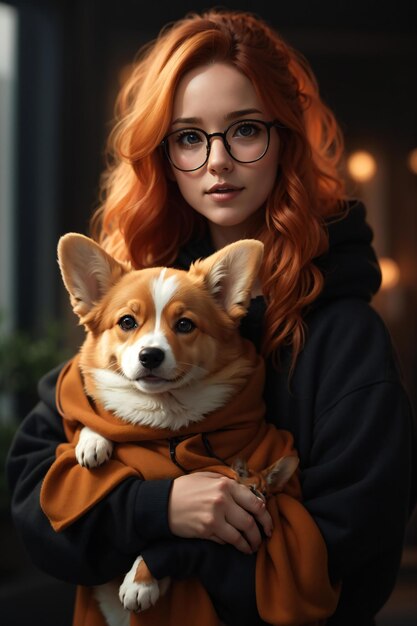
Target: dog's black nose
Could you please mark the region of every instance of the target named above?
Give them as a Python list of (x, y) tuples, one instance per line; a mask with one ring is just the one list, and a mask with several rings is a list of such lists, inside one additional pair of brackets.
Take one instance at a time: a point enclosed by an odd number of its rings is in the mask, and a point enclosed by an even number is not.
[(139, 354), (139, 360), (142, 365), (146, 368), (150, 370), (157, 369), (163, 361), (165, 357), (164, 351), (158, 348), (154, 347), (148, 347), (141, 350)]

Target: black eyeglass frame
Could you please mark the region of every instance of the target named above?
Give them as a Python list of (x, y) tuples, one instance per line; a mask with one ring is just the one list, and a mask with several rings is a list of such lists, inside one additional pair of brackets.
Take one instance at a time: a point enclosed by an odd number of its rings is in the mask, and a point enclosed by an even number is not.
[[(285, 128), (278, 120), (268, 121), (253, 119), (243, 119), (232, 123), (222, 132), (208, 133), (202, 129), (195, 127), (187, 127), (173, 131), (164, 137), (161, 144), (170, 163), (177, 170), (185, 172), (191, 172), (202, 168), (208, 161), (211, 149), (211, 138), (216, 136), (221, 137), (224, 146), (230, 157), (236, 162), (245, 164), (257, 162), (263, 158), (269, 149), (270, 141), (270, 130), (272, 127)], [(256, 123), (264, 125), (267, 130), (267, 142), (266, 147), (261, 156), (256, 159), (248, 161), (242, 161), (236, 158), (232, 155), (230, 146), (226, 139), (226, 135), (233, 126), (246, 123)], [(206, 157), (204, 161), (200, 166), (190, 169), (183, 169), (174, 164), (169, 153), (168, 140), (170, 136), (177, 134), (182, 131), (197, 131), (203, 134), (206, 138)]]

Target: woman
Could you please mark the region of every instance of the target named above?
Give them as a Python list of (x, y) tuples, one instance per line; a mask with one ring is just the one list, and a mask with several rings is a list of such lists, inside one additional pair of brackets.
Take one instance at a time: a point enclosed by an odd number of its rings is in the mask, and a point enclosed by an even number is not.
[[(93, 220), (95, 236), (110, 253), (139, 267), (169, 264), (185, 268), (194, 260), (242, 237), (257, 237), (265, 244), (265, 258), (250, 310), (241, 328), (267, 359), (266, 401), (269, 421), (293, 433), (300, 458), (304, 505), (321, 531), (326, 545), (330, 580), (342, 586), (339, 604), (327, 624), (369, 626), (391, 592), (400, 560), (405, 524), (415, 498), (415, 485), (411, 485), (412, 426), (409, 405), (401, 384), (387, 331), (368, 303), (381, 281), (362, 204), (346, 200), (339, 168), (343, 143), (334, 117), (321, 100), (310, 66), (262, 21), (247, 14), (211, 11), (201, 16), (192, 15), (169, 28), (142, 54), (118, 99), (118, 121), (110, 140), (111, 163), (103, 179), (103, 203)], [(156, 578), (198, 576), (209, 593), (220, 618), (229, 624), (263, 623), (257, 613), (255, 590), (256, 551), (272, 524), (267, 512), (247, 488), (213, 474), (192, 474), (170, 481), (126, 480), (84, 517), (59, 535), (53, 532), (39, 506), (40, 485), (64, 436), (55, 405), (56, 371), (40, 382), (41, 401), (23, 424), (11, 450), (8, 466), (15, 521), (36, 564), (52, 575), (77, 584), (98, 585), (125, 573), (140, 552)]]

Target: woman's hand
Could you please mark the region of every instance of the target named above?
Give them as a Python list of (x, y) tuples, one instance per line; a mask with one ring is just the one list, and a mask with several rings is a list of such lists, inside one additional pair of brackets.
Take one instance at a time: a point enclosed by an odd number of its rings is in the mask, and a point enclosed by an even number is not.
[(249, 554), (257, 550), (261, 544), (262, 538), (256, 520), (263, 528), (265, 533), (268, 537), (272, 532), (272, 520), (263, 501), (252, 493), (248, 488), (225, 476), (210, 472), (199, 472), (182, 476), (174, 480), (170, 496), (168, 511), (168, 520), (172, 533), (180, 537), (209, 539), (218, 543), (229, 543), (242, 552)]

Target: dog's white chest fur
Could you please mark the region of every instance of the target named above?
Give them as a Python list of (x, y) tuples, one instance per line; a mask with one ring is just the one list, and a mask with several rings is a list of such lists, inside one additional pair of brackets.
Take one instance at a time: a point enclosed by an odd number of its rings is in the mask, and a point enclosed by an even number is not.
[(230, 398), (235, 391), (233, 385), (214, 380), (211, 385), (204, 381), (194, 382), (192, 386), (187, 386), (161, 393), (147, 394), (132, 386), (132, 381), (127, 380), (122, 376), (109, 370), (95, 369), (92, 372), (97, 394), (95, 399), (99, 401), (105, 409), (112, 412), (121, 419), (134, 424), (139, 424), (159, 428), (168, 428), (172, 430), (177, 430), (192, 423), (201, 421), (206, 415), (224, 405)]

